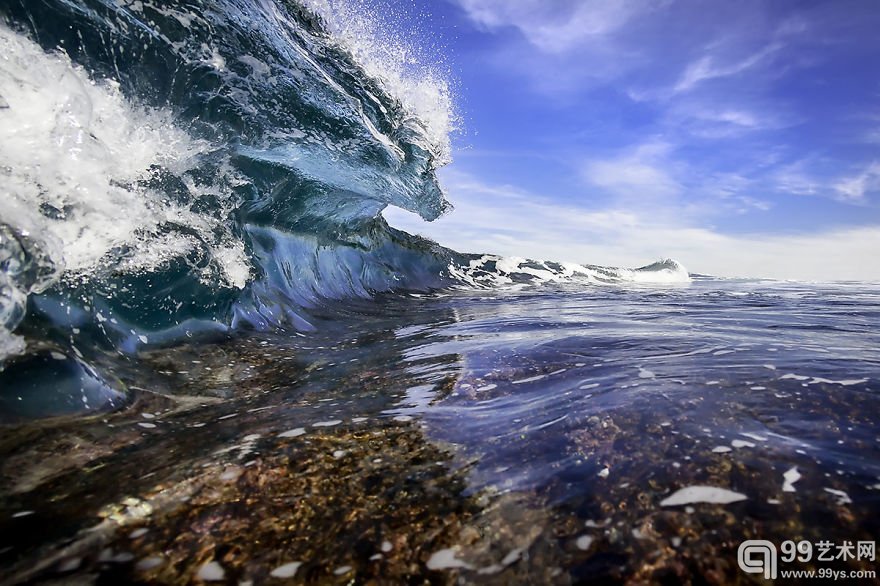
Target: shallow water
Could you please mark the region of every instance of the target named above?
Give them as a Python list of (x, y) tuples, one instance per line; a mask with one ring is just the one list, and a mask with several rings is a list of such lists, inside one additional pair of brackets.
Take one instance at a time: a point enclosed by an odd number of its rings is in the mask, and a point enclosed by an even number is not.
[[(454, 290), (428, 295), (390, 295), (373, 301), (329, 308), (316, 333), (306, 335), (255, 335), (144, 352), (124, 369), (114, 362), (113, 374), (135, 391), (132, 405), (111, 414), (10, 424), (3, 431), (0, 512), (0, 564), (9, 581), (71, 579), (112, 583), (121, 579), (179, 583), (219, 569), (226, 580), (265, 580), (274, 569), (297, 561), (294, 579), (316, 581), (546, 582), (698, 580), (723, 583), (748, 579), (736, 566), (736, 548), (743, 539), (873, 541), (880, 527), (880, 417), (875, 409), (880, 356), (880, 291), (873, 285), (696, 279), (690, 284), (653, 286), (564, 283), (491, 290)], [(690, 502), (676, 491), (696, 485), (737, 493), (729, 504)], [(853, 560), (791, 567), (872, 568), (872, 562)], [(698, 489), (699, 497), (730, 495)]]

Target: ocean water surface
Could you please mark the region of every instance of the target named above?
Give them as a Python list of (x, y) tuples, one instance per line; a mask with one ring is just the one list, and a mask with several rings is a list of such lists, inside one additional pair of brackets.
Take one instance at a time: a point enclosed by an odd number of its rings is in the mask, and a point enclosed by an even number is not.
[[(255, 335), (146, 353), (132, 370), (116, 374), (140, 395), (133, 405), (113, 414), (62, 421), (35, 432), (32, 425), (7, 427), (3, 471), (3, 562), (30, 578), (33, 567), (54, 575), (73, 565), (108, 579), (171, 581), (191, 578), (214, 560), (229, 580), (266, 579), (275, 568), (298, 561), (298, 579), (324, 581), (368, 579), (486, 582), (663, 581), (701, 576), (720, 582), (740, 579), (735, 548), (743, 539), (869, 541), (877, 534), (880, 439), (875, 403), (880, 300), (875, 289), (855, 284), (806, 284), (697, 278), (692, 283), (626, 285), (573, 282), (424, 294), (394, 294), (334, 309), (314, 335)], [(702, 487), (676, 504), (673, 496), (690, 487)], [(710, 502), (719, 497), (735, 497), (729, 505)]]
[[(434, 172), (451, 159), (449, 136), (458, 123), (443, 68), (420, 66), (380, 18), (357, 4), (285, 1), (0, 0), (0, 404), (0, 582), (5, 583), (493, 583), (727, 583), (760, 580), (737, 567), (737, 548), (743, 540), (873, 542), (880, 528), (880, 418), (875, 407), (880, 369), (880, 288), (865, 283), (803, 283), (694, 276), (673, 259), (631, 269), (457, 252), (390, 227), (380, 213), (391, 204), (431, 220), (451, 210)], [(871, 571), (873, 560), (842, 556), (822, 568)]]

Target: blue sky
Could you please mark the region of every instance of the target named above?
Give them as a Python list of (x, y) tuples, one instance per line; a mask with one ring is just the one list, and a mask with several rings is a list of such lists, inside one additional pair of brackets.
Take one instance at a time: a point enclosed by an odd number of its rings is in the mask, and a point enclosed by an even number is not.
[(393, 225), (426, 235), (459, 250), (634, 267), (666, 256), (678, 259), (694, 273), (808, 279), (880, 279), (880, 41), (880, 5), (874, 0), (809, 2), (770, 1), (707, 2), (692, 0), (435, 0), (421, 10), (421, 26), (444, 51), (455, 82), (463, 131), (454, 139), (454, 162), (440, 173), (456, 211), (430, 225), (398, 209), (385, 212)]

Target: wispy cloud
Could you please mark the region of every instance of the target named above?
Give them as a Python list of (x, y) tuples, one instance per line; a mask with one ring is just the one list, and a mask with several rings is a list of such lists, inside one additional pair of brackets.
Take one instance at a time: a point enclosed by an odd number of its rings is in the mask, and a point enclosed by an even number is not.
[(826, 172), (822, 174), (818, 172), (829, 165), (825, 162), (809, 158), (797, 161), (780, 169), (774, 176), (777, 187), (781, 192), (801, 196), (813, 196), (829, 198), (847, 204), (863, 205), (868, 202), (869, 195), (880, 194), (880, 162), (874, 161), (856, 170), (845, 173)]
[[(658, 116), (657, 124), (667, 136), (667, 140), (675, 140), (680, 143), (691, 142), (695, 140), (718, 142), (732, 144), (734, 140), (761, 135), (767, 136), (778, 131), (794, 127), (803, 123), (802, 119), (791, 113), (783, 111), (781, 107), (766, 100), (753, 99), (747, 102), (743, 100), (731, 100), (723, 96), (712, 95), (707, 97), (693, 95), (662, 105), (662, 115)], [(743, 145), (741, 140), (734, 144)]]
[(775, 188), (784, 193), (795, 195), (805, 195), (809, 196), (822, 194), (826, 189), (825, 183), (810, 173), (807, 169), (810, 160), (804, 159), (782, 166), (772, 174)]
[(778, 43), (773, 43), (752, 54), (741, 60), (725, 64), (718, 63), (718, 58), (712, 55), (705, 55), (701, 57), (687, 67), (673, 89), (673, 93), (680, 93), (692, 90), (696, 85), (709, 80), (737, 75), (754, 67), (765, 61), (783, 46)]

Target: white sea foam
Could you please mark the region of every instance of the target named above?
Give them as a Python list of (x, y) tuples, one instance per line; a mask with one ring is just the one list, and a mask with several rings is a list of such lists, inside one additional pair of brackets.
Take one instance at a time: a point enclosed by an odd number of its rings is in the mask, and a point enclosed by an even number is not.
[(387, 14), (388, 7), (381, 7), (367, 0), (304, 0), (305, 5), (319, 15), (336, 42), (352, 57), (368, 76), (378, 81), (384, 91), (397, 100), (409, 115), (408, 123), (428, 139), (431, 152), (435, 154), (437, 167), (451, 161), (450, 135), (457, 127), (458, 119), (453, 106), (453, 97), (447, 73), (438, 54), (426, 55), (422, 39), (412, 39), (394, 20), (404, 20), (403, 15)]
[(659, 284), (686, 283), (691, 281), (689, 274), (683, 265), (671, 259), (667, 259), (648, 266), (636, 269), (632, 269), (618, 268), (613, 270), (617, 272), (619, 278), (623, 281), (631, 281), (635, 283), (654, 283)]
[(842, 505), (851, 504), (852, 500), (846, 492), (841, 490), (829, 488), (823, 488), (824, 491), (831, 494), (836, 497), (836, 501), (838, 505)]
[[(121, 245), (136, 246), (136, 253), (126, 257), (124, 269), (154, 268), (192, 248), (192, 237), (163, 234), (160, 241), (148, 239), (162, 222), (184, 223), (210, 242), (210, 231), (216, 227), (204, 214), (196, 214), (135, 183), (148, 178), (157, 165), (179, 175), (189, 169), (208, 146), (175, 127), (168, 112), (137, 107), (125, 100), (114, 81), (94, 82), (82, 68), (72, 64), (64, 53), (49, 54), (21, 35), (0, 26), (0, 92), (9, 106), (0, 111), (0, 157), (6, 166), (4, 184), (9, 192), (2, 211), (2, 221), (41, 240), (48, 249), (53, 260), (66, 271), (89, 272), (114, 248)], [(233, 247), (223, 250), (231, 264), (242, 262), (243, 251)], [(238, 273), (231, 278), (235, 286), (244, 286)], [(196, 185), (189, 186), (195, 197), (199, 195)]]
[(793, 374), (788, 374), (779, 378), (784, 379), (790, 379), (802, 381), (809, 380), (806, 384), (810, 385), (817, 384), (830, 384), (844, 386), (849, 386), (863, 384), (868, 382), (869, 378), (833, 380), (821, 377), (813, 377), (801, 376)]
[[(0, 92), (5, 106), (0, 109), (0, 157), (5, 191), (0, 221), (36, 247), (46, 265), (54, 268), (48, 278), (32, 284), (12, 283), (6, 274), (0, 285), (0, 317), (29, 293), (42, 290), (61, 275), (71, 278), (88, 276), (112, 263), (117, 271), (151, 271), (206, 244), (227, 286), (244, 287), (250, 270), (242, 242), (221, 230), (225, 214), (199, 214), (140, 184), (161, 168), (183, 179), (194, 201), (206, 195), (217, 196), (216, 189), (188, 182), (184, 174), (208, 148), (207, 144), (193, 139), (173, 124), (169, 113), (132, 104), (122, 94), (115, 82), (94, 80), (62, 52), (47, 53), (29, 39), (0, 25)], [(21, 349), (21, 343), (9, 335), (9, 322), (4, 329), (0, 324), (0, 357)], [(163, 224), (184, 225), (185, 231), (161, 230)], [(0, 241), (0, 249), (8, 248), (11, 243)], [(120, 259), (119, 251), (129, 249)]]
[(669, 259), (636, 269), (613, 267), (603, 267), (566, 262), (538, 261), (517, 257), (505, 257), (487, 254), (472, 260), (466, 266), (453, 263), (448, 268), (450, 275), (465, 285), (476, 287), (496, 287), (525, 282), (535, 283), (579, 280), (588, 283), (650, 283), (663, 284), (686, 283), (691, 281), (688, 271), (679, 262)]

